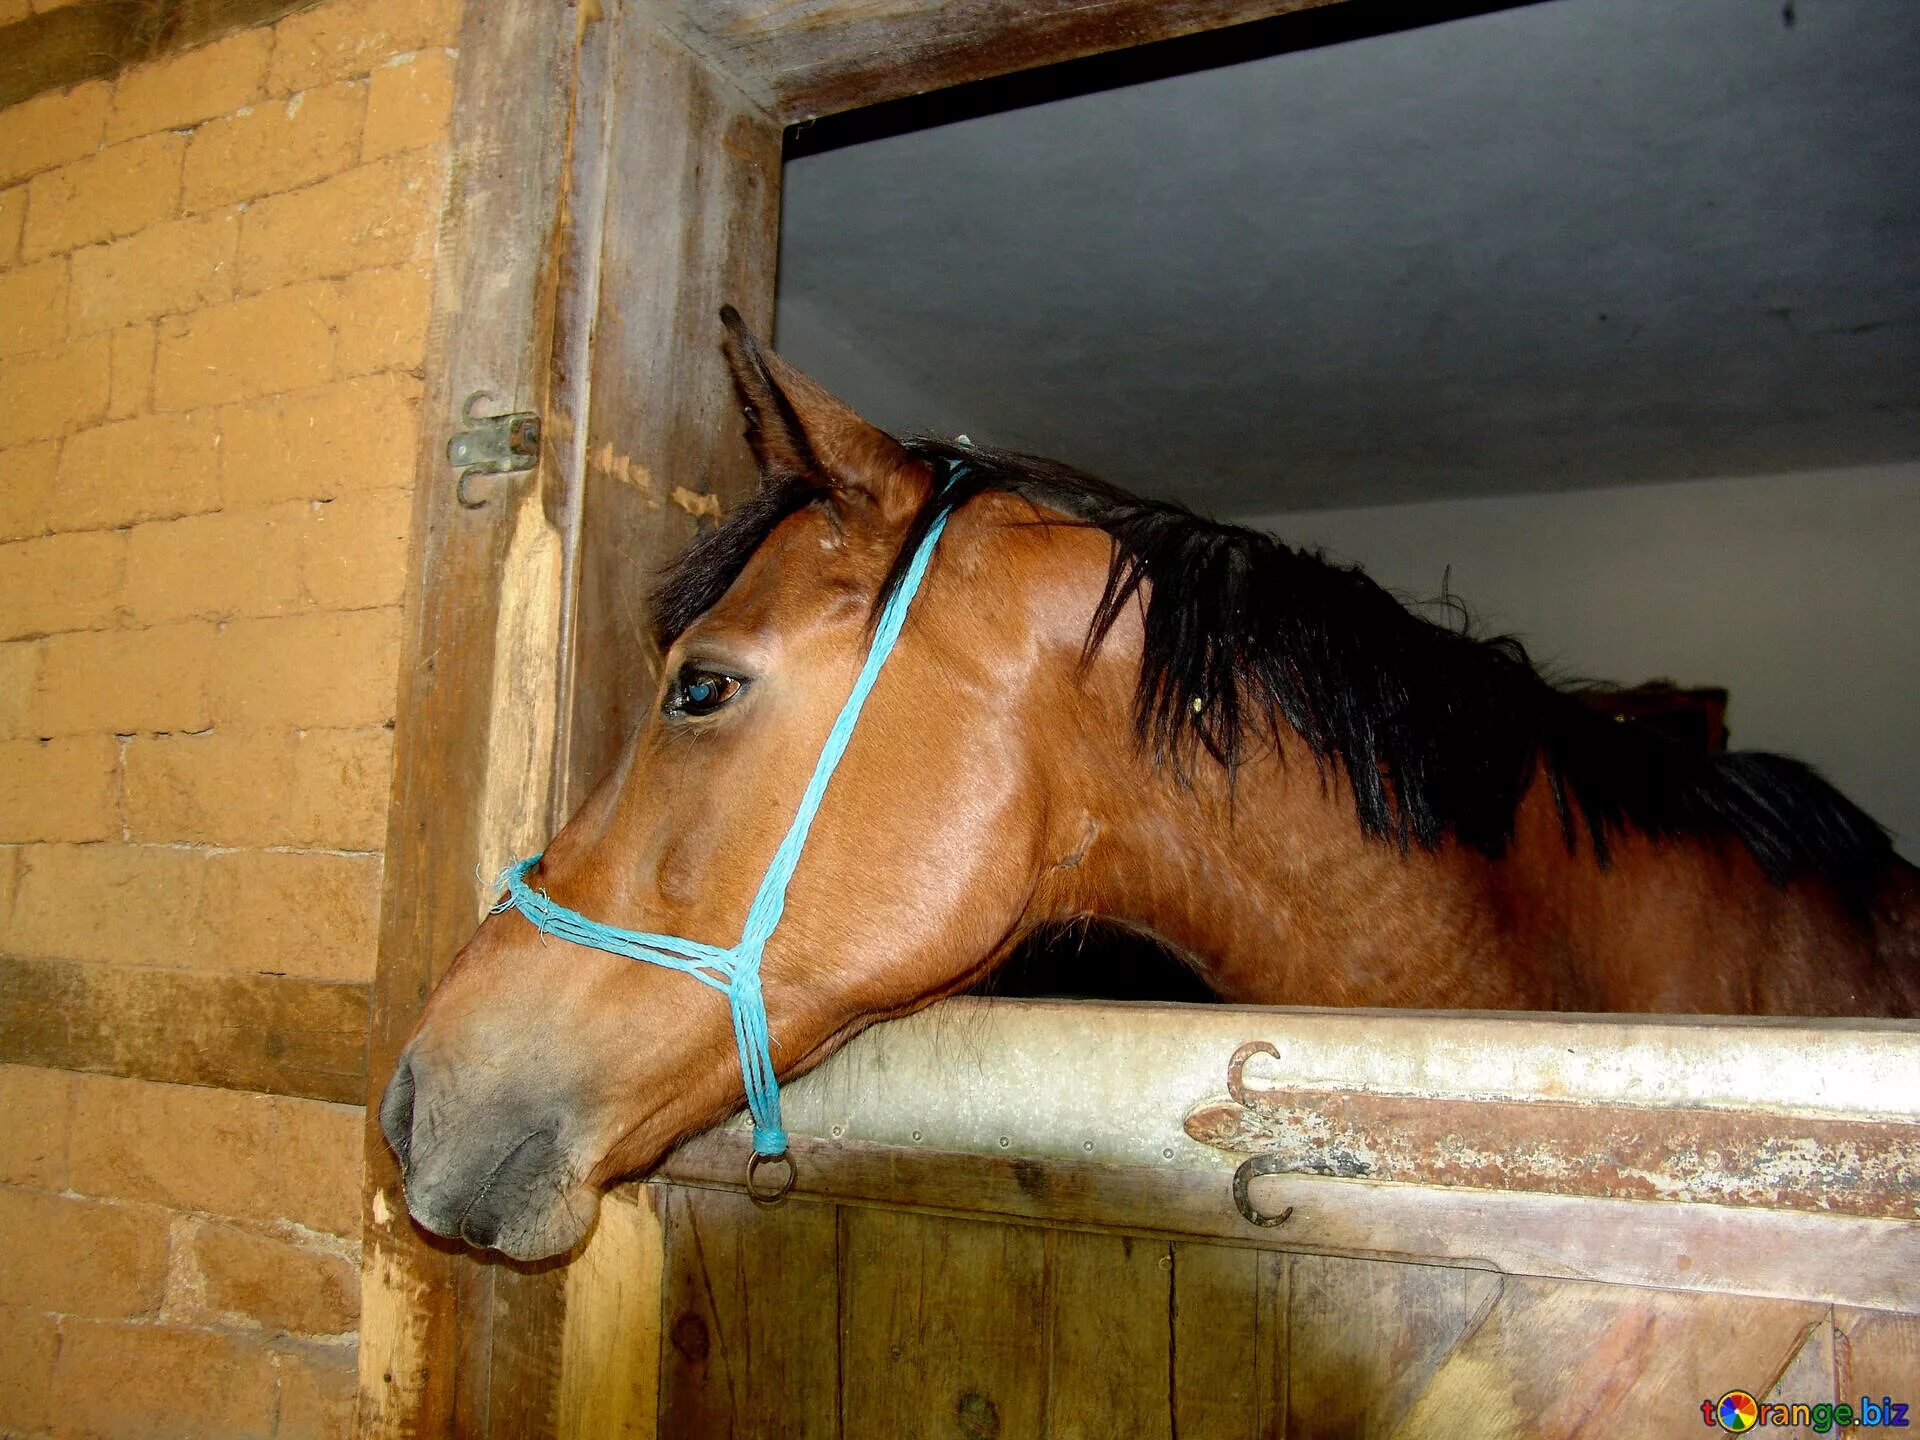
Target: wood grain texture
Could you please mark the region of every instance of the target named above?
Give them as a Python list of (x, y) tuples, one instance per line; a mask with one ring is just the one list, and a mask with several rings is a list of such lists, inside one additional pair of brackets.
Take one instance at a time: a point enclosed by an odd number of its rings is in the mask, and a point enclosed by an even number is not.
[[(1920, 1314), (1899, 1314), (1841, 1307), (1834, 1311), (1834, 1351), (1837, 1398), (1857, 1403), (1862, 1396), (1870, 1396), (1876, 1401), (1888, 1397), (1920, 1409)], [(1879, 1435), (1887, 1432), (1857, 1426), (1847, 1434)], [(1920, 1423), (1920, 1413), (1910, 1413), (1914, 1423)]]
[(1700, 1402), (1736, 1387), (1764, 1390), (1770, 1378), (1782, 1372), (1826, 1307), (1810, 1303), (1695, 1295), (1510, 1278), (1484, 1320), (1446, 1354), (1399, 1423), (1383, 1433), (1408, 1439), (1469, 1433), (1492, 1440), (1557, 1440), (1604, 1434), (1647, 1436), (1691, 1432), (1701, 1424)]
[(582, 473), (566, 504), (573, 513), (566, 628), (569, 670), (555, 786), (556, 821), (571, 813), (607, 771), (655, 694), (659, 660), (652, 643), (648, 595), (659, 572), (692, 538), (699, 519), (748, 494), (757, 478), (721, 348), (720, 307), (730, 302), (765, 335), (771, 330), (778, 224), (781, 137), (779, 126), (659, 25), (624, 17), (614, 52), (609, 142), (617, 159), (607, 176), (599, 264), (600, 299), (592, 334)]
[(242, 28), (270, 23), (313, 2), (309, 0), (89, 0), (31, 16), (0, 28), (0, 108), (40, 93), (115, 74), (128, 66), (200, 45)]
[(644, 1187), (626, 1187), (606, 1198), (591, 1241), (567, 1269), (557, 1434), (608, 1440), (651, 1440), (657, 1431), (662, 1305), (663, 1228), (657, 1210), (658, 1192)]
[(532, 501), (499, 493), (479, 510), (458, 506), (443, 449), (470, 393), (487, 390), (503, 409), (533, 408), (543, 391), (552, 342), (545, 293), (568, 137), (578, 12), (539, 0), (492, 0), (468, 7), (462, 24), (451, 137), (451, 184), (441, 231), (416, 477), (379, 955), (370, 1016), (367, 1201), (357, 1434), (374, 1437), (451, 1434), (457, 1395), (474, 1396), (473, 1377), (456, 1373), (458, 1295), (487, 1289), (484, 1266), (461, 1252), (428, 1243), (407, 1218), (398, 1172), (377, 1125), (377, 1102), (427, 993), (471, 932), (484, 906), (475, 870), (518, 836), (499, 832), (497, 795), (508, 793), (545, 820), (545, 755), (531, 774), (526, 748), (495, 745), (497, 711), (515, 702), (511, 689), (496, 689), (496, 655), (513, 648), (512, 619), (529, 612), (504, 603), (499, 579)]
[[(799, 1167), (795, 1194), (844, 1204), (875, 1205), (1323, 1253), (1488, 1265), (1509, 1272), (1722, 1293), (1814, 1299), (1901, 1311), (1920, 1311), (1920, 1223), (1695, 1204), (1589, 1198), (1290, 1176), (1253, 1181), (1252, 1200), (1269, 1214), (1293, 1206), (1294, 1216), (1280, 1228), (1256, 1230), (1237, 1214), (1225, 1172), (1141, 1168), (935, 1152), (793, 1136), (790, 1145)], [(679, 1183), (736, 1188), (750, 1147), (746, 1133), (727, 1130), (696, 1138), (668, 1157), (659, 1175)]]
[(748, 1440), (777, 1435), (786, 1440), (829, 1440), (840, 1435), (841, 1333), (835, 1317), (839, 1314), (840, 1232), (834, 1207), (793, 1205), (763, 1211), (744, 1196), (673, 1188), (664, 1191), (665, 1271), (660, 1358), (660, 1435), (663, 1440)]
[(936, 4), (900, 4), (893, 0), (823, 0), (799, 6), (785, 0), (675, 0), (666, 7), (673, 26), (784, 124), (1022, 70), (1317, 7), (1332, 0), (967, 0)]
[(1047, 1234), (1045, 1422), (1040, 1432), (1057, 1440), (1100, 1440), (1119, 1434), (1139, 1440), (1173, 1440), (1172, 1293), (1174, 1266), (1170, 1242), (1140, 1237), (1056, 1231)]
[(203, 1085), (355, 1104), (365, 1099), (368, 987), (285, 976), (212, 974), (0, 957), (0, 1061), (175, 1083)]
[(1288, 1254), (1227, 1246), (1180, 1242), (1173, 1245), (1174, 1304), (1171, 1322), (1174, 1432), (1183, 1440), (1236, 1440), (1284, 1433), (1287, 1399)]
[(843, 1339), (845, 1440), (920, 1440), (1045, 1435), (1050, 1374), (1047, 1249), (1054, 1237), (1040, 1230), (880, 1210), (849, 1210), (845, 1220)]
[(1389, 1434), (1405, 1416), (1452, 1348), (1476, 1325), (1501, 1292), (1502, 1277), (1486, 1271), (1313, 1255), (1294, 1255), (1290, 1259), (1287, 1307), (1288, 1436), (1303, 1440), (1332, 1440), (1336, 1437)]

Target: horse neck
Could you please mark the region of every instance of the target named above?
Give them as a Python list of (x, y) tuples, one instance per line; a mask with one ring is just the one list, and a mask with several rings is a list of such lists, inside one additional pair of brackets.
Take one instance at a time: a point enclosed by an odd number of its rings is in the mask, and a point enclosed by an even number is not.
[(1147, 932), (1177, 950), (1222, 998), (1250, 1003), (1533, 1009), (1555, 1003), (1537, 966), (1519, 964), (1512, 917), (1531, 908), (1519, 901), (1529, 879), (1526, 866), (1494, 861), (1453, 847), (1406, 851), (1361, 832), (1345, 781), (1322, 769), (1291, 735), (1278, 752), (1242, 766), (1230, 793), (1223, 773), (1202, 756), (1191, 786), (1142, 757), (1128, 735), (1125, 751), (1092, 770), (1076, 812), (1081, 836), (1042, 889), (1055, 918), (1087, 914)]

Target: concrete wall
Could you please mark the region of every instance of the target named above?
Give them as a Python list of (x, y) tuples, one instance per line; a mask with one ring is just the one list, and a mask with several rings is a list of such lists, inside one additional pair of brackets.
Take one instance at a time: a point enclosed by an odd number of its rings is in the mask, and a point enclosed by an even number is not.
[[(0, 111), (0, 818), (0, 955), (365, 983), (373, 973), (418, 402), (444, 173), (457, 0), (336, 0), (211, 45)], [(349, 1427), (358, 1303), (362, 1111), (314, 1101), (10, 1066), (0, 1080), (0, 1434), (336, 1437)]]
[(1735, 746), (1783, 751), (1810, 761), (1895, 833), (1905, 854), (1920, 859), (1920, 463), (1828, 472), (1480, 500), (1264, 515), (1254, 522), (1295, 544), (1320, 545), (1408, 596), (1432, 597), (1446, 578), (1483, 629), (1515, 632), (1558, 674), (1635, 683), (1653, 678), (1724, 686), (1731, 692), (1730, 726)]

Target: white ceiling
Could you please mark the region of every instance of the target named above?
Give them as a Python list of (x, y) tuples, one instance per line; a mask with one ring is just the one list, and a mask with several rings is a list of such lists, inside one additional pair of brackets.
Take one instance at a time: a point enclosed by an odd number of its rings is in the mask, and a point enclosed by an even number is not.
[(802, 154), (840, 135), (915, 123), (914, 109), (822, 124), (787, 164), (777, 339), (784, 352), (881, 423), (1033, 449), (1224, 515), (1858, 464), (1920, 457), (1920, 0), (1794, 0), (1788, 25), (1781, 0), (1550, 0), (1419, 29), (1270, 53), (1382, 13), (1370, 0), (1241, 32), (1266, 56)]

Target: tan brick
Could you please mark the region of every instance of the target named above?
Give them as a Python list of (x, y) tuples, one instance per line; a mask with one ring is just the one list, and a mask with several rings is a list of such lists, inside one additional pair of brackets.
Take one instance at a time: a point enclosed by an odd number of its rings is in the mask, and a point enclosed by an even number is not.
[[(0, 1434), (38, 1435), (48, 1430), (54, 1418), (53, 1370), (58, 1347), (57, 1319), (39, 1311), (0, 1305), (0, 1334), (6, 1338), (0, 1345)], [(9, 1243), (19, 1243), (10, 1236)]]
[(424, 362), (430, 317), (433, 279), (431, 264), (419, 264), (361, 272), (340, 281), (337, 339), (338, 374), (348, 376), (385, 370), (419, 370)]
[(259, 291), (304, 280), (420, 260), (431, 254), (438, 220), (444, 157), (433, 150), (380, 159), (303, 189), (269, 197), (251, 204), (243, 220), (238, 262), (242, 290)]
[(72, 1321), (63, 1325), (53, 1381), (58, 1413), (54, 1440), (150, 1440), (157, 1436), (192, 1436), (196, 1440), (256, 1440), (272, 1433), (276, 1391), (275, 1366), (263, 1338), (165, 1325)]
[(157, 134), (118, 144), (54, 170), (41, 173), (30, 182), (28, 211), (22, 249), (28, 258), (87, 245), (130, 233), (171, 217), (177, 209), (186, 139), (178, 134)]
[(125, 419), (144, 413), (151, 405), (153, 366), (157, 334), (151, 323), (140, 323), (115, 331), (112, 336), (110, 387), (108, 414), (112, 419)]
[(348, 728), (384, 724), (393, 717), (398, 668), (399, 614), (397, 607), (354, 612), (235, 621), (226, 626), (216, 649), (212, 689), (215, 724), (292, 725)]
[(97, 80), (60, 92), (45, 93), (0, 111), (0, 184), (91, 154), (101, 143), (111, 90), (110, 83)]
[[(60, 1191), (66, 1187), (71, 1078), (67, 1072), (19, 1065), (0, 1065), (0, 1112), (7, 1120), (0, 1128), (0, 1184), (21, 1186), (44, 1191)], [(22, 1237), (11, 1236), (0, 1244), (19, 1244)]]
[(129, 537), (124, 606), (139, 624), (186, 618), (281, 615), (300, 608), (304, 507), (296, 504), (267, 509), (220, 512), (137, 526)]
[(304, 592), (309, 603), (324, 609), (346, 609), (399, 604), (404, 594), (412, 496), (405, 490), (380, 490), (312, 504), (303, 555)]
[(61, 445), (56, 440), (0, 451), (0, 541), (38, 536), (47, 531)]
[(0, 355), (21, 354), (58, 345), (66, 336), (67, 260), (59, 257), (0, 273)]
[(193, 1229), (190, 1254), (202, 1280), (202, 1302), (209, 1317), (262, 1325), (270, 1329), (308, 1335), (336, 1335), (354, 1330), (359, 1312), (359, 1268), (345, 1257), (232, 1225), (202, 1222)]
[(307, 730), (296, 739), (290, 833), (295, 843), (331, 849), (377, 851), (384, 847), (390, 783), (393, 731), (383, 727), (351, 730)]
[(226, 210), (157, 225), (114, 243), (80, 250), (73, 255), (70, 322), (77, 335), (147, 319), (225, 303), (236, 293), (234, 261), (239, 235), (239, 212)]
[(275, 91), (295, 90), (332, 80), (365, 73), (395, 54), (452, 45), (457, 41), (461, 7), (457, 0), (337, 0), (329, 4), (289, 17), (279, 23), (269, 85)]
[(382, 870), (379, 856), (345, 856), (315, 852), (236, 850), (209, 857), (200, 963), (243, 971), (273, 971), (332, 981), (369, 981), (374, 973)]
[(208, 678), (215, 636), (212, 624), (199, 622), (133, 630), (62, 633), (48, 638), (32, 709), (32, 731), (43, 736), (105, 732), (115, 734), (204, 729), (209, 722)]
[(329, 1234), (355, 1237), (359, 1234), (363, 1112), (359, 1106), (88, 1075), (76, 1077), (70, 1185), (80, 1194), (150, 1201), (181, 1209), (264, 1223), (290, 1221)]
[(392, 374), (354, 379), (314, 390), (221, 409), (223, 496), (228, 506), (255, 505), (296, 498), (329, 499), (361, 491), (412, 485), (421, 383), (411, 376)]
[(453, 91), (453, 55), (444, 49), (424, 51), (374, 70), (371, 75), (363, 150), (366, 160), (442, 142), (448, 133)]
[(165, 843), (183, 842), (225, 845), (269, 845), (289, 842), (294, 740), (290, 732), (229, 729), (206, 734), (140, 738), (128, 742), (125, 762), (126, 822), (131, 839)]
[(162, 321), (156, 358), (154, 405), (161, 410), (186, 410), (315, 386), (332, 378), (334, 349), (333, 326), (338, 299), (335, 286), (307, 283)]
[(346, 1440), (352, 1434), (357, 1375), (354, 1350), (340, 1345), (308, 1344), (277, 1345), (281, 1381), (279, 1423), (275, 1440)]
[(124, 564), (125, 537), (108, 531), (82, 534), (53, 535), (0, 544), (0, 638), (14, 638), (66, 630), (97, 628), (109, 624), (117, 609)]
[(58, 348), (0, 360), (0, 414), (6, 415), (12, 444), (60, 437), (105, 418), (110, 390), (111, 345), (107, 336), (78, 340)]
[(355, 79), (295, 94), (288, 99), (264, 103), (204, 125), (194, 135), (188, 151), (183, 182), (183, 206), (192, 211), (289, 191), (319, 181), (351, 166), (357, 158), (366, 103), (367, 83)]
[(271, 31), (254, 27), (220, 41), (125, 71), (118, 78), (106, 124), (106, 139), (115, 141), (156, 131), (178, 129), (239, 109), (262, 96), (272, 44)]
[(13, 264), (19, 252), (25, 217), (27, 189), (23, 184), (0, 190), (0, 264)]
[(58, 484), (49, 507), (52, 527), (63, 530), (102, 528), (210, 511), (219, 505), (219, 446), (211, 412), (192, 414), (149, 415), (80, 432), (66, 442), (61, 453)]
[(32, 701), (38, 682), (46, 641), (41, 639), (0, 643), (0, 739), (26, 738), (33, 735), (31, 720)]
[(0, 1302), (89, 1317), (112, 1318), (141, 1316), (158, 1310), (166, 1287), (168, 1221), (164, 1212), (145, 1206), (123, 1206), (0, 1187), (0, 1234), (9, 1238), (0, 1248)]
[(115, 795), (119, 746), (111, 736), (0, 741), (0, 842), (95, 841), (119, 837), (119, 825)]
[(195, 959), (208, 858), (205, 852), (164, 845), (30, 845), (20, 850), (18, 894), (6, 932), (6, 946), (19, 953), (106, 964), (187, 966)]

